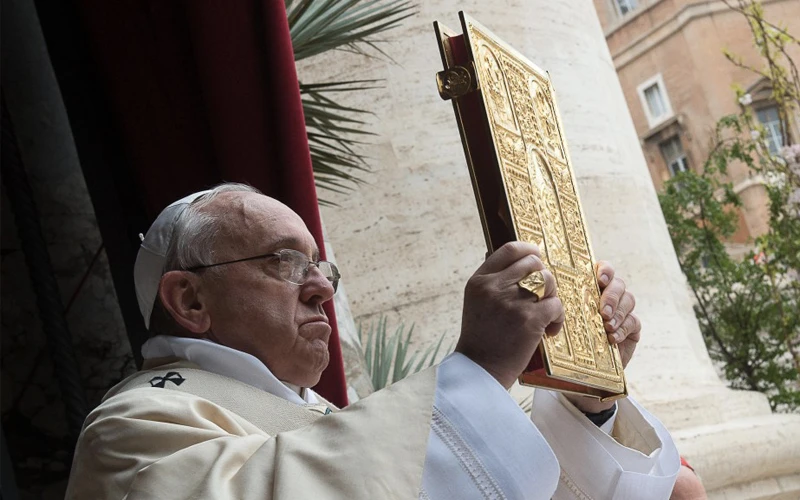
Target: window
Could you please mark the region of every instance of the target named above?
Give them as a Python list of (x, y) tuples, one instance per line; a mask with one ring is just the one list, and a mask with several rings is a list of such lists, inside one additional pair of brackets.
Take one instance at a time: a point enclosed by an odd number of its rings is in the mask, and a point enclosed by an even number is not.
[(689, 171), (689, 167), (687, 158), (681, 144), (680, 138), (676, 135), (665, 141), (660, 144), (661, 153), (672, 177), (681, 172)]
[(638, 0), (614, 0), (617, 8), (620, 15), (623, 16), (630, 12), (634, 10), (638, 7)]
[(764, 128), (765, 137), (764, 138), (770, 154), (777, 155), (783, 146), (783, 138), (778, 110), (776, 105), (756, 110), (757, 118)]
[(672, 116), (673, 112), (665, 88), (662, 75), (658, 74), (636, 87), (650, 128), (654, 128)]
[(644, 89), (644, 94), (648, 109), (652, 117), (657, 118), (666, 115), (667, 111), (665, 101), (658, 83), (656, 83)]

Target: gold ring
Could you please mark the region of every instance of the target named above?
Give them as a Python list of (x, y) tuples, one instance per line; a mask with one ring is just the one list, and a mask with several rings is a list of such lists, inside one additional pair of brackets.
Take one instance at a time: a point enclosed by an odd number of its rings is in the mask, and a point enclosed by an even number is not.
[(518, 282), (519, 286), (533, 294), (536, 301), (540, 300), (542, 296), (544, 296), (546, 285), (544, 276), (542, 271), (534, 271), (525, 278)]

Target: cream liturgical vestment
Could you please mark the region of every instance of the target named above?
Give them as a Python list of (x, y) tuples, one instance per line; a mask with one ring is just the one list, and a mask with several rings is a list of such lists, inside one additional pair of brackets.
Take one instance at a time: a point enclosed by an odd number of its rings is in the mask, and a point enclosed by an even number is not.
[(87, 499), (389, 499), (668, 499), (679, 468), (679, 456), (668, 433), (656, 419), (630, 400), (620, 401), (609, 434), (596, 426), (559, 394), (536, 391), (531, 421), (496, 380), (465, 356), (453, 353), (439, 365), (405, 379), (339, 411), (307, 389), (294, 390), (280, 382), (253, 356), (206, 341), (159, 336), (144, 344), (145, 369), (113, 387), (99, 407), (88, 416), (77, 449), (66, 498)]

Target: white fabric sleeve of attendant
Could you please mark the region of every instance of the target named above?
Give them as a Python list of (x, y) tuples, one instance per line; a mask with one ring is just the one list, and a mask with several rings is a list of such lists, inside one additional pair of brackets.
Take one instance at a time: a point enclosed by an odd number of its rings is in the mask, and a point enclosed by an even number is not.
[(508, 392), (487, 372), (463, 355), (456, 353), (447, 357), (438, 367), (433, 411), (420, 498), (431, 500), (461, 498), (549, 499), (555, 490), (559, 474), (558, 462), (549, 445)]
[(666, 428), (655, 418), (630, 398), (618, 400), (613, 431), (610, 435), (600, 429), (560, 394), (540, 389), (535, 391), (531, 419), (548, 441), (558, 457), (561, 468), (561, 475), (556, 493), (553, 498), (558, 500), (586, 498), (631, 499), (644, 500), (669, 498), (680, 466), (680, 458), (676, 447)]
[(610, 418), (606, 422), (599, 426), (599, 429), (603, 431), (606, 434), (611, 434), (615, 424), (616, 420), (616, 415), (619, 407), (615, 405), (614, 412)]

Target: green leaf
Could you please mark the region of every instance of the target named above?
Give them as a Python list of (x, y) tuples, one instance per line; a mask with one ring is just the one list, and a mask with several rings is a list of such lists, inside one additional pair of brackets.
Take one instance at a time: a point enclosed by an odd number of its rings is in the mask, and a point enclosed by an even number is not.
[[(352, 148), (366, 143), (355, 138), (376, 135), (363, 127), (369, 124), (357, 116), (374, 115), (372, 111), (344, 105), (333, 98), (332, 94), (381, 89), (380, 80), (345, 80), (320, 83), (301, 83), (300, 88), (317, 189), (345, 193), (362, 182), (353, 172), (369, 172), (365, 157)], [(349, 50), (372, 56), (369, 51), (391, 60), (388, 54), (377, 46), (378, 40), (373, 37), (399, 26), (402, 21), (415, 14), (415, 9), (409, 0), (285, 0), (288, 21), (295, 59), (300, 60), (334, 50)], [(336, 206), (320, 198), (320, 205)]]
[[(365, 366), (376, 390), (383, 388), (425, 368), (432, 366), (436, 361), (444, 340), (444, 335), (441, 335), (436, 343), (423, 350), (411, 350), (414, 332), (414, 324), (406, 331), (403, 323), (399, 324), (392, 334), (387, 334), (387, 320), (385, 316), (381, 316), (376, 323), (371, 323), (364, 334), (364, 326), (359, 323), (358, 332), (365, 361)], [(446, 350), (451, 351), (453, 344)]]
[(287, 5), (287, 9), (291, 35), (296, 61), (331, 50), (340, 49), (344, 47), (355, 47), (361, 43), (371, 43), (370, 37), (396, 27), (405, 19), (416, 13), (412, 3), (408, 1), (376, 0), (301, 0)]

